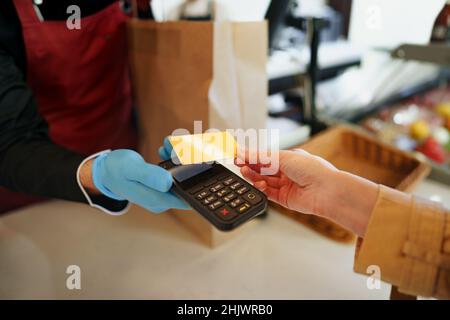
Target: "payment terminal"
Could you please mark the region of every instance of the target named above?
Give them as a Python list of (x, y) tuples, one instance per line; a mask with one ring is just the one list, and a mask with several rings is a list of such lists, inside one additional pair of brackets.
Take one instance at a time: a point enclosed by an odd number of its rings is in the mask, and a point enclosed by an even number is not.
[(224, 231), (230, 231), (265, 211), (267, 207), (267, 197), (263, 193), (222, 165), (216, 162), (184, 165), (176, 165), (170, 159), (159, 164), (163, 168), (169, 171), (172, 175), (174, 180), (174, 184), (171, 191), (187, 202), (190, 206), (204, 217), (218, 229)]

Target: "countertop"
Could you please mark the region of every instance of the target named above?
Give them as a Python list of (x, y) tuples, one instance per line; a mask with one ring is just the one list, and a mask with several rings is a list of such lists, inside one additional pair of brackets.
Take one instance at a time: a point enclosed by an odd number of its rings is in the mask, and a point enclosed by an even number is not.
[[(328, 239), (280, 214), (271, 209), (268, 216), (217, 248), (210, 249), (199, 238), (172, 216), (168, 214), (153, 215), (138, 207), (133, 207), (127, 214), (117, 217), (110, 216), (82, 204), (60, 201), (53, 201), (29, 207), (0, 217), (0, 298), (83, 299), (101, 298), (168, 299), (385, 299), (389, 297), (390, 285), (383, 283), (379, 290), (369, 290), (366, 285), (367, 278), (352, 272), (354, 249), (353, 244), (341, 244)], [(439, 199), (450, 207), (450, 188), (427, 179), (419, 185), (416, 193), (425, 197)], [(68, 265), (79, 265), (81, 272), (81, 290), (69, 290), (66, 286)]]

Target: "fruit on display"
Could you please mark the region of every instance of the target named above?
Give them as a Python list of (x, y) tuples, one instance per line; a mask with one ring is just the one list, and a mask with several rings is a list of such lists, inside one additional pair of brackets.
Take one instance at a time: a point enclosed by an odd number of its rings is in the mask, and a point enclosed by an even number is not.
[(450, 151), (450, 140), (444, 147), (449, 153)]
[(446, 145), (449, 141), (450, 140), (450, 136), (449, 132), (446, 128), (440, 127), (438, 127), (434, 129), (432, 133), (432, 137), (440, 144), (442, 145)]
[(398, 149), (410, 152), (415, 150), (418, 154), (450, 168), (450, 82), (448, 85), (431, 90), (425, 93), (418, 94), (410, 98), (389, 105), (383, 106), (379, 112), (375, 115), (370, 116), (361, 121), (361, 125), (379, 138), (380, 140), (395, 146)]
[(436, 110), (439, 115), (444, 118), (450, 118), (450, 102), (445, 102), (447, 103), (440, 103), (436, 105)]
[(426, 139), (430, 134), (430, 130), (429, 126), (426, 122), (422, 120), (418, 120), (413, 123), (410, 127), (410, 133), (413, 138), (420, 141)]
[(395, 146), (401, 150), (408, 151), (413, 150), (416, 148), (417, 144), (417, 142), (413, 139), (406, 135), (399, 134), (399, 135), (395, 137), (395, 141), (394, 142)]
[(445, 151), (441, 144), (434, 139), (433, 137), (429, 137), (420, 145), (416, 148), (416, 150), (422, 153), (429, 158), (435, 161), (436, 162), (441, 164), (445, 162)]

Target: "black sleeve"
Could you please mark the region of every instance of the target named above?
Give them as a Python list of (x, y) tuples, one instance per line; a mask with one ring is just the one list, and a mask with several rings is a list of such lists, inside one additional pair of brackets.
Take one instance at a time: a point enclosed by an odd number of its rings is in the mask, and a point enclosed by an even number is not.
[[(39, 115), (36, 103), (30, 90), (24, 81), (22, 74), (15, 64), (12, 57), (7, 54), (0, 47), (0, 185), (12, 190), (47, 197), (83, 202), (87, 202), (77, 183), (76, 174), (78, 167), (86, 156), (75, 153), (53, 143), (49, 137), (46, 123), (43, 118)], [(127, 201), (116, 201), (103, 196), (96, 196), (91, 199), (96, 203), (112, 211), (120, 211), (127, 205)]]
[(42, 196), (78, 201), (86, 201), (76, 181), (76, 171), (84, 156), (69, 151), (52, 143), (48, 136), (46, 122), (38, 115), (36, 103), (31, 92), (25, 83), (21, 73), (10, 56), (0, 49), (0, 184), (11, 190)]
[[(87, 202), (77, 183), (76, 174), (78, 167), (86, 156), (68, 150), (53, 143), (49, 138), (47, 125), (43, 118), (39, 115), (37, 105), (31, 91), (27, 86), (22, 72), (18, 66), (17, 61), (7, 48), (0, 32), (0, 185), (14, 191), (48, 197), (81, 202)], [(96, 203), (112, 211), (122, 210), (128, 202), (114, 200), (103, 196), (98, 196), (91, 199)], [(8, 40), (11, 40), (11, 32), (8, 32)], [(21, 40), (21, 32), (16, 37)], [(0, 21), (2, 16), (0, 12)]]

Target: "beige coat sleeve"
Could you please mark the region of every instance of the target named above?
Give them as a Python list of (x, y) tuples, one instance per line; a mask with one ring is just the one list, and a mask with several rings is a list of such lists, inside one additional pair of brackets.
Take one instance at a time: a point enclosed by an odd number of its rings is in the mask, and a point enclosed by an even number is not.
[(450, 299), (450, 212), (437, 203), (420, 199), (414, 196), (397, 191), (380, 185), (378, 198), (371, 217), (364, 239), (358, 241), (356, 251), (354, 268), (356, 272), (367, 275), (368, 267), (374, 265), (380, 267), (381, 279), (398, 287), (400, 291), (408, 294), (424, 296), (431, 296), (444, 299)]

